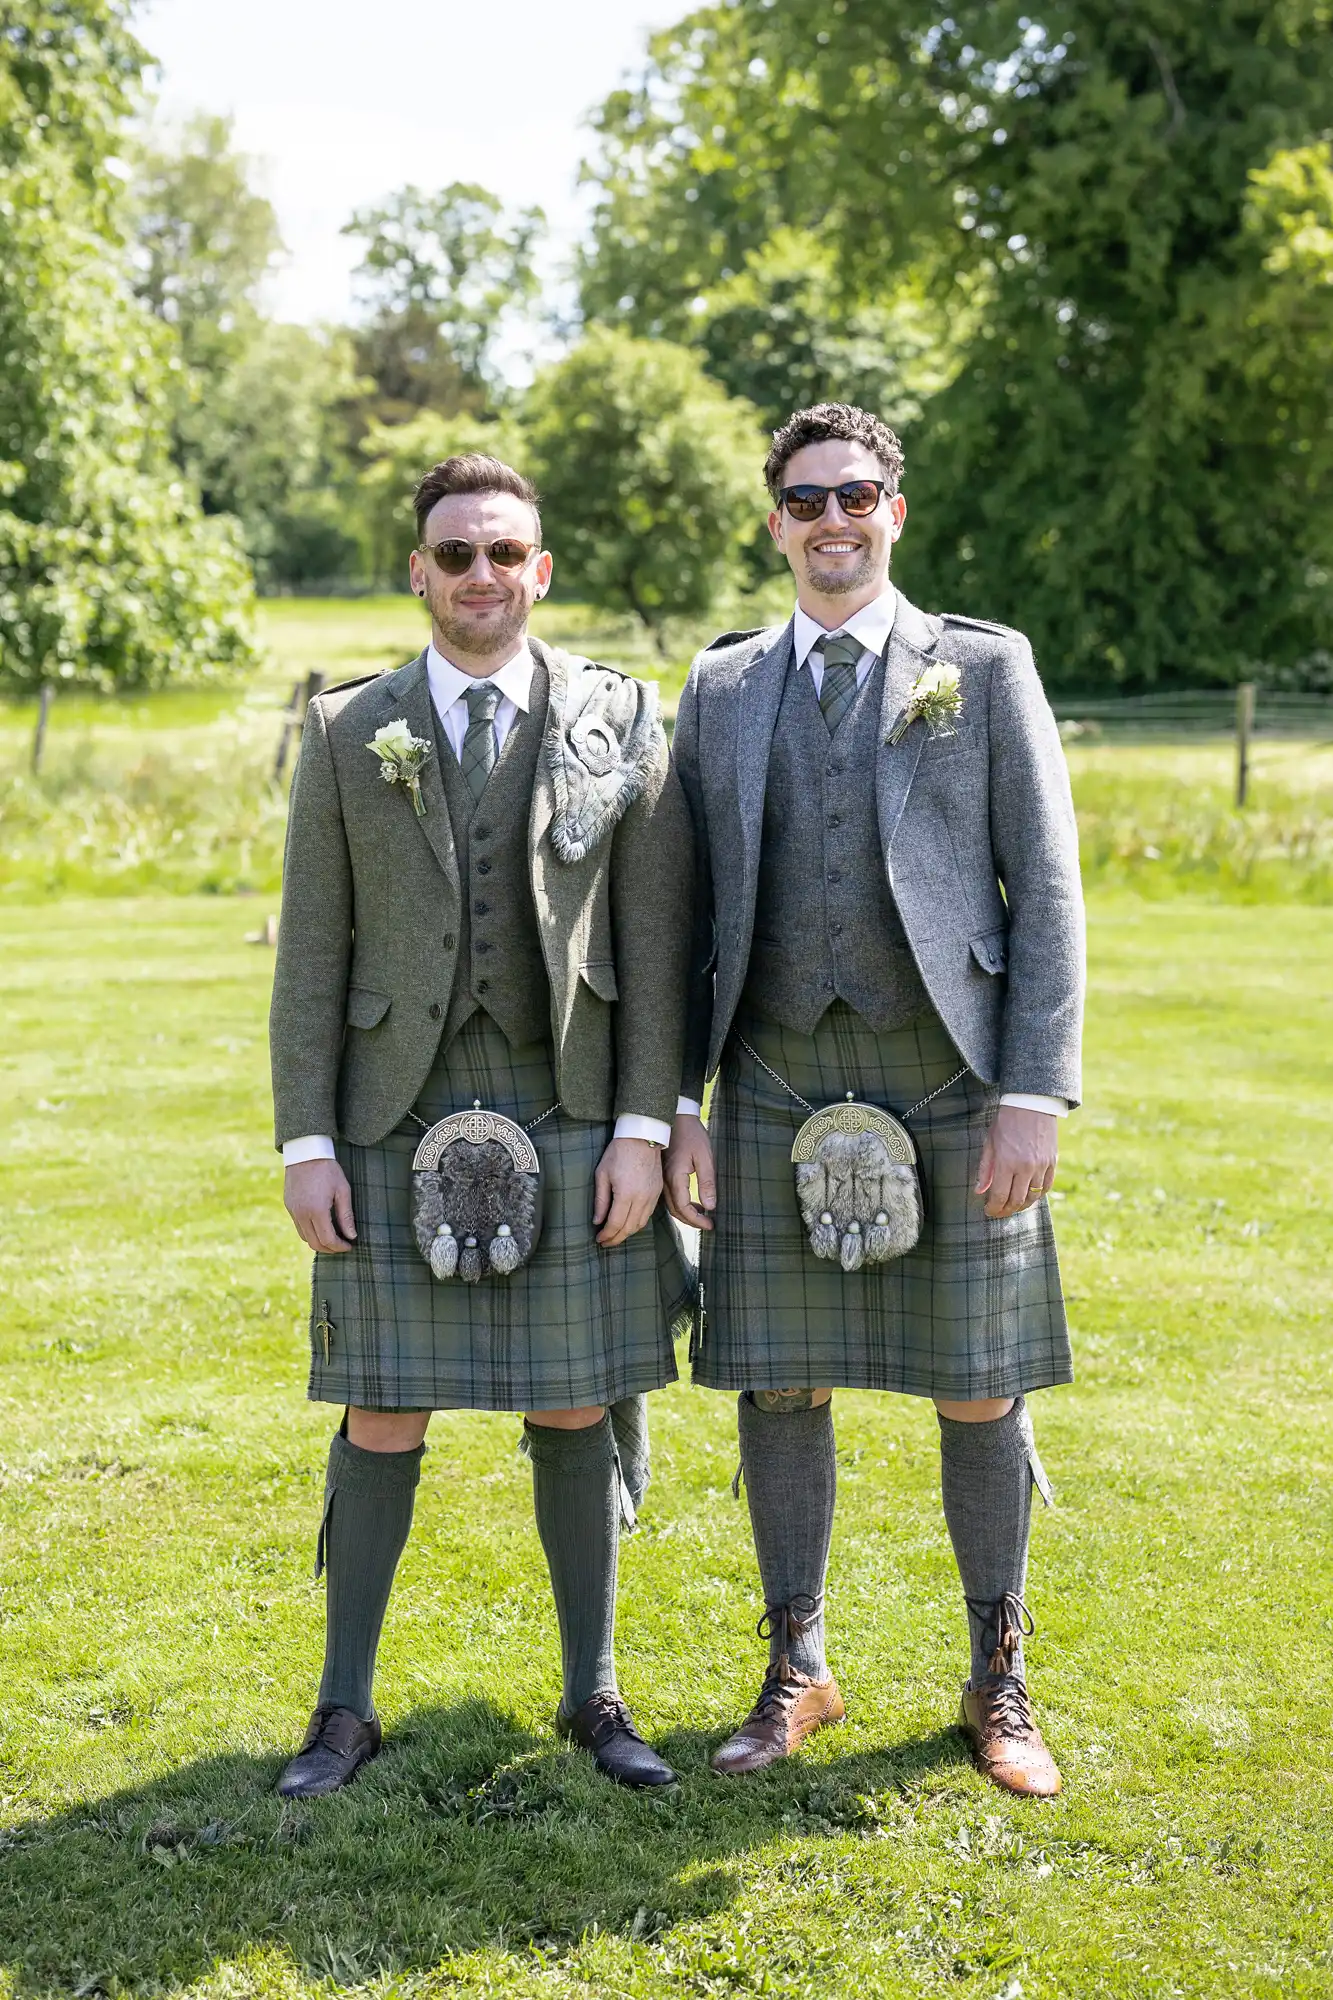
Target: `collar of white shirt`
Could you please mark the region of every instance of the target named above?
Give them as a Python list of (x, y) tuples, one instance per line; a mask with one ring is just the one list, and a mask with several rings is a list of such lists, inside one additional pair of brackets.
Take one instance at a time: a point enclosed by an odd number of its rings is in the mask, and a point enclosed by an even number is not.
[[(896, 610), (896, 590), (890, 584), (881, 595), (860, 609), (834, 630), (845, 632), (860, 642), (864, 650), (877, 657), (884, 651), (893, 626)], [(798, 605), (795, 610), (793, 635), (798, 668), (804, 666), (817, 641), (828, 636), (828, 631)]]
[[(443, 717), (470, 688), (478, 684), (478, 678), (462, 672), (443, 657), (432, 642), (427, 651), (427, 669), (430, 688), (438, 713)], [(534, 661), (526, 640), (517, 652), (494, 672), (484, 677), (525, 714), (529, 710)]]

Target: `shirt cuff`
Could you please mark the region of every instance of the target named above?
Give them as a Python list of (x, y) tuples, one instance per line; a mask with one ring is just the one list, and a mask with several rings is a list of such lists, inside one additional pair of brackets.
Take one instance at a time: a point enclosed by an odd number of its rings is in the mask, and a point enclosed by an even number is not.
[(702, 1107), (701, 1102), (682, 1095), (678, 1099), (676, 1110), (676, 1116), (686, 1115), (702, 1118)]
[(999, 1101), (1001, 1105), (1008, 1105), (1059, 1117), (1069, 1116), (1069, 1102), (1067, 1098), (1023, 1093), (1003, 1093)]
[(660, 1147), (666, 1147), (671, 1137), (671, 1127), (663, 1122), (635, 1114), (622, 1114), (615, 1120), (614, 1135), (615, 1139), (630, 1138), (648, 1141)]
[(282, 1149), (284, 1168), (311, 1161), (336, 1158), (334, 1143), (330, 1137), (319, 1135), (312, 1135), (285, 1142)]

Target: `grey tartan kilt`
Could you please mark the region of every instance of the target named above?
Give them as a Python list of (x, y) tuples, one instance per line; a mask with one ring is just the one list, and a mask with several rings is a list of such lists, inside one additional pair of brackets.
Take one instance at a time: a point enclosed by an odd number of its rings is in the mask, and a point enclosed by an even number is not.
[[(695, 1382), (724, 1390), (841, 1385), (968, 1400), (1008, 1396), (1072, 1380), (1071, 1354), (1051, 1219), (1046, 1201), (1009, 1219), (990, 1220), (972, 1189), (999, 1095), (970, 1074), (912, 1120), (926, 1194), (926, 1221), (917, 1247), (899, 1259), (851, 1274), (813, 1255), (799, 1217), (789, 1150), (806, 1113), (739, 1048), (733, 1035), (724, 1057), (709, 1116), (719, 1182), (715, 1229), (701, 1240), (702, 1311), (694, 1358)], [(881, 1034), (843, 1002), (836, 1002), (810, 1036), (752, 1017), (739, 1027), (753, 1048), (817, 1109), (854, 1091), (857, 1098), (901, 1114), (960, 1068), (961, 1058), (935, 1015)]]
[[(646, 1229), (614, 1249), (597, 1246), (592, 1225), (595, 1168), (611, 1136), (610, 1124), (575, 1121), (561, 1110), (531, 1133), (542, 1164), (545, 1222), (530, 1263), (508, 1278), (486, 1277), (476, 1284), (434, 1279), (416, 1246), (410, 1222), (411, 1163), (422, 1129), (408, 1119), (373, 1147), (338, 1143), (337, 1154), (351, 1185), (357, 1231), (356, 1248), (338, 1255), (316, 1254), (312, 1275), (310, 1399), (373, 1408), (524, 1410), (611, 1404), (676, 1380), (672, 1332), (689, 1321), (695, 1284), (663, 1206)], [(513, 1049), (488, 1015), (477, 1013), (438, 1057), (414, 1108), (428, 1123), (476, 1101), (525, 1124), (557, 1101), (551, 1051), (544, 1043)], [(331, 1326), (327, 1360), (321, 1321)]]

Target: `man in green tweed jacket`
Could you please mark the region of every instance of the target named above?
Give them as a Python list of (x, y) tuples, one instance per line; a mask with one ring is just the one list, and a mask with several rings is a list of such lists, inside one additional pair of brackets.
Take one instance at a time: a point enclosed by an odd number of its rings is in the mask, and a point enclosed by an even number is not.
[[(673, 1212), (704, 1229), (698, 1382), (740, 1392), (740, 1448), (766, 1603), (770, 1667), (753, 1712), (713, 1759), (720, 1773), (750, 1772), (786, 1754), (844, 1707), (824, 1654), (824, 1591), (834, 1513), (833, 1386), (877, 1388), (933, 1398), (941, 1432), (943, 1498), (971, 1628), (971, 1673), (962, 1696), (962, 1725), (983, 1772), (1009, 1791), (1051, 1795), (1061, 1779), (1032, 1717), (1023, 1669), (1030, 1489), (1045, 1486), (1024, 1394), (1071, 1378), (1069, 1344), (1046, 1194), (1055, 1175), (1058, 1121), (1078, 1097), (1084, 936), (1075, 825), (1061, 744), (1025, 638), (997, 624), (921, 614), (889, 581), (890, 554), (906, 517), (898, 439), (871, 414), (833, 403), (797, 413), (776, 435), (765, 470), (774, 502), (768, 525), (796, 580), (797, 608), (786, 628), (724, 637), (695, 661), (680, 705), (674, 749), (694, 824), (701, 877), (684, 1088), (666, 1172)], [(925, 1189), (925, 1224), (883, 1259), (901, 1180), (849, 1164), (851, 1143), (831, 1138), (807, 1229), (796, 1197), (792, 1145), (810, 1111), (850, 1098), (908, 1118)], [(707, 1134), (697, 1116), (707, 1075), (719, 1074)]]
[[(419, 483), (411, 583), (431, 612), (431, 644), (400, 671), (333, 690), (310, 705), (292, 798), (271, 1029), (277, 1143), (285, 1157), (287, 1210), (314, 1254), (309, 1396), (345, 1406), (330, 1455), (317, 1562), (328, 1578), (325, 1669), (309, 1731), (278, 1786), (285, 1796), (313, 1797), (342, 1787), (381, 1746), (371, 1684), (380, 1629), (410, 1522), (430, 1413), (446, 1408), (524, 1411), (537, 1520), (558, 1610), (565, 1673), (556, 1724), (620, 1783), (664, 1785), (675, 1775), (639, 1736), (617, 1688), (613, 1636), (618, 1541), (648, 1480), (645, 1393), (675, 1379), (672, 1331), (689, 1313), (692, 1287), (659, 1196), (682, 1059), (692, 866), (689, 821), (649, 687), (529, 638), (528, 615), (552, 578), (533, 489), (517, 471), (472, 454), (440, 463)], [(433, 1274), (412, 1228), (413, 1158), (424, 1129), (476, 1103), (527, 1128), (540, 1163), (545, 1218), (528, 1262), (476, 1277), (466, 1243)]]

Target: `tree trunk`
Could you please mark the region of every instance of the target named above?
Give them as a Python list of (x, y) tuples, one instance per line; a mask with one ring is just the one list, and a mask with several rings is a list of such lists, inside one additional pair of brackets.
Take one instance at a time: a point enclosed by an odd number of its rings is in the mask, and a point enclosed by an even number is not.
[(40, 690), (38, 711), (32, 747), (31, 767), (34, 775), (39, 774), (44, 750), (50, 712), (54, 696), (54, 690), (50, 683), (43, 683)]

